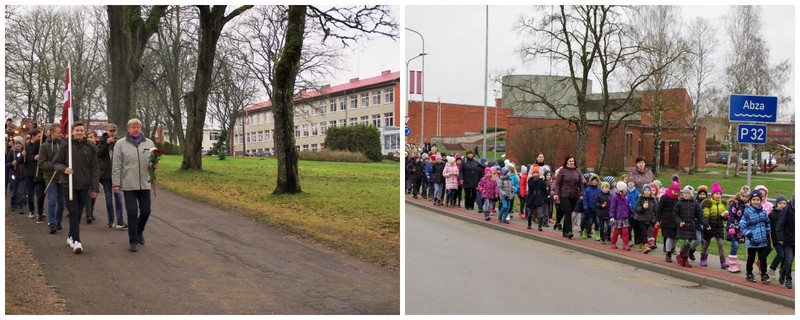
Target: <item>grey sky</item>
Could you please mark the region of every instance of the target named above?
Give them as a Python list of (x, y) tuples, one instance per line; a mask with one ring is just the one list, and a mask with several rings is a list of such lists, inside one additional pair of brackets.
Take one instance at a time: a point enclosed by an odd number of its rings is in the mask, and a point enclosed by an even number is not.
[[(405, 26), (421, 33), (425, 38), (425, 50), (428, 54), (425, 58), (425, 100), (480, 105), (484, 104), (484, 81), (486, 6), (407, 6), (405, 10)], [(511, 69), (517, 74), (546, 74), (551, 72), (551, 65), (545, 60), (532, 64), (524, 64), (515, 52), (520, 43), (520, 37), (511, 27), (520, 14), (532, 15), (536, 12), (532, 6), (489, 6), (489, 57), (488, 68), (490, 76)], [(795, 55), (795, 6), (762, 6), (763, 34), (770, 47), (770, 64), (774, 65), (788, 58), (793, 70), (797, 69)], [(728, 12), (728, 6), (681, 6), (685, 24), (696, 16), (706, 17), (718, 29), (720, 46), (716, 53), (721, 56), (729, 47), (722, 19)], [(419, 35), (406, 31), (405, 58), (409, 59), (423, 51)], [(795, 72), (792, 72), (783, 92), (795, 99)], [(493, 90), (499, 90), (498, 85), (489, 81), (488, 104), (492, 107), (495, 94)], [(422, 67), (422, 57), (411, 62), (409, 69), (419, 71)], [(553, 68), (553, 74), (566, 75), (566, 72)], [(420, 100), (420, 95), (412, 95), (411, 100)], [(796, 102), (792, 101), (788, 107), (793, 109)], [(718, 71), (724, 67), (719, 62)], [(599, 89), (595, 80), (595, 92)]]

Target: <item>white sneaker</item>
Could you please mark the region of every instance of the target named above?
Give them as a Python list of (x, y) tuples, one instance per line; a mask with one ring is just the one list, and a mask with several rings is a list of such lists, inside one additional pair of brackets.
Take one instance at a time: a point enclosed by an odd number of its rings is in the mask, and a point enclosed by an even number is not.
[(83, 249), (81, 244), (79, 241), (75, 241), (74, 243), (73, 250), (75, 254), (79, 254), (81, 253)]
[(74, 248), (74, 242), (71, 237), (72, 236), (68, 236), (67, 243), (71, 248)]
[(776, 270), (774, 269), (772, 269), (768, 267), (767, 270), (768, 268), (768, 274), (773, 277), (775, 276), (776, 272)]
[(35, 217), (33, 212), (30, 212), (28, 216), (28, 218), (34, 218)]

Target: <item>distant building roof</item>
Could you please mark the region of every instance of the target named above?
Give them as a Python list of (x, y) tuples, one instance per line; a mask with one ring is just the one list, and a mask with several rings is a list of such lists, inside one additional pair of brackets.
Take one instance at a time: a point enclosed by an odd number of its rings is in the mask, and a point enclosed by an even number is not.
[[(359, 90), (364, 88), (388, 83), (399, 80), (400, 76), (399, 72), (392, 72), (388, 70), (382, 72), (380, 76), (373, 77), (365, 79), (360, 79), (356, 78), (352, 79), (347, 83), (332, 86), (326, 85), (317, 90), (310, 90), (299, 93), (294, 99), (298, 101), (337, 94), (354, 90)], [(244, 108), (244, 111), (252, 111), (264, 108), (268, 108), (272, 106), (271, 100), (261, 102), (251, 105)]]

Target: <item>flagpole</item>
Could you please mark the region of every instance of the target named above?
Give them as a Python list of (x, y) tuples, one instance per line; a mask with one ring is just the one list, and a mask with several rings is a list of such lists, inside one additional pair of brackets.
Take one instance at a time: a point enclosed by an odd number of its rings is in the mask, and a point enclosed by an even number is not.
[[(71, 93), (71, 63), (68, 62), (67, 77), (67, 95), (68, 93), (67, 102), (69, 104), (68, 113), (68, 135), (68, 167), (72, 169), (74, 174), (73, 162), (72, 141), (72, 136), (71, 132), (73, 125), (73, 115)], [(69, 200), (72, 201), (73, 199), (73, 174), (68, 175), (69, 183)]]

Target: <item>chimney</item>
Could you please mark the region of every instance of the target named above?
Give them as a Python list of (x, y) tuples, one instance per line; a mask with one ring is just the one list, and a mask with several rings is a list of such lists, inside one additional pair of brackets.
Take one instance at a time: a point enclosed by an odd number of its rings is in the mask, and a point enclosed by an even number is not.
[(391, 70), (384, 70), (386, 71), (382, 71), (381, 74), (382, 76), (386, 75), (389, 75), (391, 72)]
[(351, 84), (352, 82), (356, 82), (359, 81), (359, 78), (358, 77), (350, 79)]

